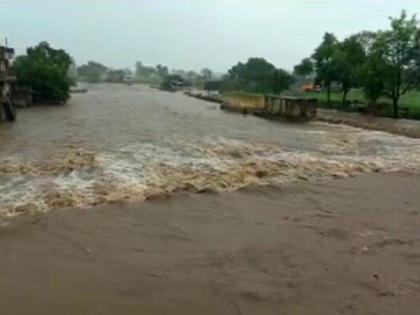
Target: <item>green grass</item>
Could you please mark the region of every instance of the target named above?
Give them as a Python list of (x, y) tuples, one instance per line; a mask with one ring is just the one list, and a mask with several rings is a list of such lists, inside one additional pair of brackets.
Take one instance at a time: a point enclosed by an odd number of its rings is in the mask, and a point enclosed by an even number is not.
[[(420, 119), (420, 91), (411, 91), (401, 97), (400, 103), (400, 107), (404, 107), (408, 108), (408, 114), (407, 118), (411, 118)], [(362, 91), (359, 89), (354, 89), (349, 92), (347, 99), (349, 101), (357, 101), (362, 104), (366, 104), (367, 102), (364, 96)], [(321, 105), (325, 105), (327, 101), (327, 96), (325, 91), (321, 92), (315, 92), (305, 93), (305, 96), (317, 98)], [(331, 95), (331, 99), (334, 106), (339, 108), (341, 106), (342, 98), (342, 92), (333, 92)], [(390, 115), (392, 111), (391, 105), (392, 103), (390, 99), (385, 98), (381, 98), (378, 102), (379, 104), (383, 104), (386, 110), (385, 111), (386, 115)]]
[[(407, 118), (420, 120), (420, 89), (415, 91), (412, 91), (402, 96), (400, 102), (400, 108), (408, 108), (408, 112), (404, 118)], [(280, 94), (285, 95), (296, 95), (315, 98), (318, 99), (320, 107), (327, 108), (327, 96), (325, 91), (321, 92), (312, 92), (306, 93), (294, 90), (287, 90)], [(353, 102), (357, 100), (359, 104), (368, 104), (361, 89), (352, 89), (347, 96), (347, 101)], [(381, 115), (388, 116), (392, 116), (392, 101), (386, 98), (382, 98), (378, 101), (379, 107), (383, 109)], [(342, 107), (342, 92), (332, 92), (331, 95), (332, 104), (334, 108), (339, 109)], [(224, 95), (234, 95), (238, 94), (242, 95), (257, 96), (262, 94), (234, 91), (236, 92), (225, 92)], [(354, 106), (351, 110), (355, 111)], [(347, 107), (345, 110), (349, 110)]]

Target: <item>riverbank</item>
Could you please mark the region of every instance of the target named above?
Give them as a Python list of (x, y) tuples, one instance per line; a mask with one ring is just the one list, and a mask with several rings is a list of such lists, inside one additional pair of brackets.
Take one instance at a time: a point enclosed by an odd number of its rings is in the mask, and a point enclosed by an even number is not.
[(389, 174), (373, 174), (319, 183), (297, 183), (276, 188), (255, 188), (232, 193), (179, 196), (173, 199), (141, 203), (116, 203), (103, 207), (81, 210), (71, 209), (58, 211), (45, 215), (19, 217), (0, 229), (0, 314), (183, 314), (290, 314), (313, 315), (346, 314), (417, 315), (419, 306), (420, 282), (418, 267), (420, 260), (420, 241), (418, 233), (420, 222), (419, 204), (420, 176), (401, 173)]
[[(354, 127), (387, 132), (398, 135), (401, 135), (413, 138), (420, 138), (420, 121), (416, 120), (402, 119), (395, 119), (384, 117), (375, 117), (368, 115), (363, 115), (356, 113), (340, 112), (340, 111), (318, 108), (317, 120), (333, 124), (342, 124)], [(197, 93), (186, 93), (188, 96), (209, 102), (222, 104), (223, 102), (220, 97), (208, 97), (203, 94)], [(254, 109), (238, 106), (230, 106), (222, 105), (222, 109), (225, 109), (229, 111), (243, 113), (252, 113)]]
[(365, 129), (382, 131), (414, 138), (420, 138), (420, 121), (403, 119), (395, 119), (383, 117), (374, 117), (367, 115), (362, 115), (358, 113), (351, 113), (339, 112), (334, 110), (318, 109), (318, 120), (329, 123), (338, 124), (343, 124), (355, 127), (363, 128)]

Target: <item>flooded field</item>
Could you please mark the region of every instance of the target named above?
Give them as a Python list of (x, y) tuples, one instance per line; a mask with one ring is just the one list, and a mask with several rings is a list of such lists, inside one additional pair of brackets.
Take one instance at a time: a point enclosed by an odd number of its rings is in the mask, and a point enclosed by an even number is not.
[(181, 192), (229, 191), (252, 185), (280, 184), (301, 181), (327, 180), (370, 172), (384, 172), (399, 171), (418, 172), (420, 168), (420, 140), (373, 131), (316, 122), (305, 124), (278, 123), (253, 117), (226, 113), (219, 110), (218, 106), (181, 95), (157, 91), (142, 86), (96, 85), (87, 94), (75, 95), (66, 106), (35, 107), (21, 110), (19, 120), (14, 124), (0, 124), (0, 216), (13, 216), (24, 213), (43, 212), (66, 207), (85, 207), (123, 200), (139, 201), (165, 197)]

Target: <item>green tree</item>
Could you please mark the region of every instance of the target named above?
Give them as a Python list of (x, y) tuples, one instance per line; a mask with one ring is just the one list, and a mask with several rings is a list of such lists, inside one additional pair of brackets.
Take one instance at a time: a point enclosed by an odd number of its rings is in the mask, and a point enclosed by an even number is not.
[(387, 70), (384, 66), (384, 61), (381, 55), (373, 52), (367, 55), (365, 62), (361, 68), (361, 73), (360, 82), (364, 92), (365, 96), (369, 103), (370, 113), (375, 114), (376, 112), (376, 107), (378, 99), (383, 95), (384, 87), (384, 79)]
[(167, 91), (174, 91), (174, 86), (179, 85), (183, 85), (184, 83), (184, 79), (179, 75), (175, 74), (173, 75), (169, 75), (166, 77), (165, 77), (160, 86), (160, 89)]
[(201, 75), (203, 76), (205, 81), (211, 81), (213, 76), (213, 72), (209, 69), (207, 68), (203, 68), (201, 71)]
[(279, 93), (289, 87), (293, 80), (292, 76), (287, 71), (275, 68), (275, 66), (261, 58), (250, 58), (245, 64), (239, 63), (231, 68), (225, 78), (224, 86), (233, 89), (239, 89), (250, 92), (259, 93)]
[(331, 104), (331, 86), (333, 82), (337, 80), (337, 71), (335, 62), (333, 57), (337, 48), (338, 41), (334, 35), (330, 33), (325, 33), (322, 43), (319, 45), (312, 56), (315, 65), (316, 79), (317, 83), (323, 83), (326, 89), (327, 93), (327, 102), (330, 107)]
[(394, 117), (397, 118), (399, 114), (399, 105), (400, 97), (409, 91), (419, 86), (419, 79), (420, 73), (418, 63), (418, 59), (420, 54), (419, 49), (420, 34), (419, 23), (415, 16), (408, 18), (404, 10), (398, 18), (391, 18), (391, 30), (379, 33), (373, 49), (377, 55), (381, 57), (384, 63), (384, 94), (392, 100)]
[(27, 54), (16, 58), (13, 65), (13, 69), (20, 84), (24, 86), (29, 87), (34, 91), (35, 101), (40, 102), (45, 101), (64, 102), (69, 98), (70, 80), (68, 77), (68, 72), (73, 62), (71, 56), (61, 49), (54, 49), (46, 42), (42, 42), (36, 46), (27, 49)]
[(310, 58), (306, 58), (302, 60), (301, 63), (295, 66), (293, 71), (295, 75), (302, 76), (306, 76), (311, 75), (314, 71), (314, 66), (312, 61)]
[(159, 65), (156, 66), (156, 71), (158, 75), (162, 78), (164, 78), (169, 75), (169, 70), (167, 66), (164, 66), (159, 64)]
[(108, 71), (108, 68), (104, 65), (100, 63), (92, 61), (90, 61), (85, 65), (80, 66), (77, 70), (80, 77), (88, 82), (93, 83), (97, 83), (103, 81)]
[(276, 69), (274, 75), (272, 88), (272, 92), (279, 94), (290, 87), (290, 85), (294, 83), (294, 78), (290, 73), (285, 70), (281, 69)]
[(347, 96), (351, 88), (357, 87), (360, 83), (361, 69), (365, 61), (366, 57), (365, 51), (363, 45), (359, 41), (357, 36), (351, 36), (343, 41), (342, 43), (337, 43), (332, 56), (332, 66), (335, 72), (335, 80), (341, 84), (342, 90), (342, 105), (346, 106)]
[(145, 80), (149, 80), (151, 76), (156, 74), (158, 70), (153, 67), (146, 66), (141, 63), (142, 62), (137, 62), (136, 65), (136, 77)]
[(124, 80), (125, 75), (127, 74), (126, 70), (122, 69), (112, 69), (114, 70), (109, 70), (107, 74), (107, 78), (106, 81), (112, 83), (122, 83)]

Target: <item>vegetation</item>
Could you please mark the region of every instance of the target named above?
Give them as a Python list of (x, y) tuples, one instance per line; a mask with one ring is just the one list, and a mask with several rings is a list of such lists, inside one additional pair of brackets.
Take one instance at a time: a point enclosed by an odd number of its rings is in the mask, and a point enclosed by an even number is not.
[(185, 84), (185, 82), (183, 78), (179, 75), (169, 75), (165, 77), (160, 85), (160, 89), (167, 91), (173, 91), (176, 85), (181, 85)]
[(77, 71), (79, 79), (91, 83), (98, 83), (102, 82), (115, 83), (123, 83), (127, 75), (128, 76), (132, 76), (132, 71), (129, 69), (112, 69), (100, 63), (94, 61), (90, 61), (85, 65), (83, 65), (77, 68)]
[(80, 66), (77, 70), (80, 78), (85, 81), (92, 83), (97, 83), (101, 82), (105, 80), (108, 69), (106, 66), (100, 63), (92, 61), (90, 61), (85, 65)]
[(331, 88), (332, 84), (337, 78), (337, 74), (333, 57), (337, 46), (338, 41), (334, 35), (330, 33), (325, 33), (323, 41), (320, 45), (315, 51), (311, 58), (313, 58), (316, 71), (316, 79), (315, 79), (317, 83), (323, 83), (326, 89), (327, 93), (327, 101), (329, 106), (331, 102)]
[(326, 91), (326, 104), (331, 107), (331, 96), (333, 84), (338, 84), (341, 88), (342, 95), (341, 102), (344, 107), (347, 103), (347, 96), (352, 88), (361, 88), (364, 93), (364, 98), (368, 103), (372, 113), (376, 113), (377, 101), (384, 97), (391, 100), (393, 117), (398, 117), (399, 113), (401, 97), (410, 92), (420, 87), (420, 29), (419, 22), (415, 16), (409, 18), (404, 10), (398, 18), (391, 18), (391, 26), (389, 30), (376, 32), (363, 32), (351, 36), (340, 42), (332, 33), (326, 33), (321, 43), (310, 58), (306, 58), (294, 68), (295, 74), (307, 76), (315, 72), (315, 82), (323, 85)]
[[(328, 106), (326, 93), (316, 92), (306, 92), (305, 96), (318, 99), (320, 106), (326, 108), (338, 108), (347, 111), (356, 111), (359, 107), (370, 103), (363, 88), (356, 88), (349, 91), (347, 99), (349, 104), (345, 107), (342, 107), (342, 91), (331, 91), (331, 105)], [(404, 117), (415, 119), (420, 119), (420, 91), (416, 90), (413, 90), (402, 96), (400, 100), (400, 109), (404, 109), (405, 113)], [(393, 117), (392, 100), (384, 96), (378, 98), (375, 107), (376, 113), (385, 116)]]
[(295, 66), (294, 69), (294, 74), (298, 76), (307, 76), (312, 74), (314, 70), (314, 66), (311, 59), (309, 58), (304, 58), (301, 63)]
[(224, 78), (223, 86), (223, 90), (227, 91), (232, 90), (240, 90), (253, 93), (279, 93), (289, 88), (293, 81), (293, 76), (283, 69), (276, 69), (276, 67), (262, 58), (251, 58), (245, 63), (239, 63), (231, 68), (228, 73)]
[(68, 75), (70, 67), (73, 63), (72, 57), (63, 50), (53, 48), (46, 42), (42, 42), (34, 47), (28, 48), (26, 55), (19, 56), (14, 60), (13, 69), (20, 85), (31, 88), (34, 93), (34, 100), (37, 102), (64, 102), (69, 98), (70, 82)]

